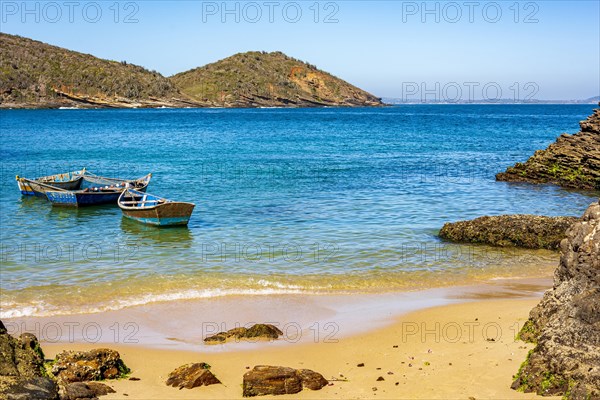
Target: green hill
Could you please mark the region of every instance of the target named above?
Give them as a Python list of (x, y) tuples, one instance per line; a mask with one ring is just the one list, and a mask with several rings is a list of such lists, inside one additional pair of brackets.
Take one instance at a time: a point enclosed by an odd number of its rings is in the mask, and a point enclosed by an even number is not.
[(307, 63), (289, 57), (281, 53), (250, 52), (237, 54), (220, 61), (166, 78), (157, 72), (124, 62), (106, 60), (18, 36), (0, 33), (0, 108), (108, 107), (124, 108), (141, 107), (252, 107), (273, 106), (296, 107), (335, 106), (374, 106), (381, 105), (380, 99)]
[(175, 75), (170, 78), (181, 91), (197, 101), (215, 106), (234, 107), (287, 106), (303, 107), (318, 106), (376, 106), (382, 104), (380, 99), (340, 79), (309, 64), (287, 56), (280, 52), (248, 52), (237, 54), (214, 63)]
[(147, 70), (142, 67), (125, 63), (100, 59), (94, 56), (65, 49), (22, 37), (0, 33), (0, 107), (32, 107), (88, 106), (111, 107), (151, 107), (188, 105), (188, 103), (171, 81), (156, 72)]

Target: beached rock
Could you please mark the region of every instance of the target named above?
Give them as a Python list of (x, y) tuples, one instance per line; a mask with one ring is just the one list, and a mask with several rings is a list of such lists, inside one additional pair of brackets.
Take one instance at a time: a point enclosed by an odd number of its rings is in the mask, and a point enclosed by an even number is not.
[(461, 221), (445, 224), (438, 234), (441, 238), (457, 242), (475, 243), (503, 247), (513, 246), (534, 249), (545, 249), (558, 250), (561, 240), (565, 238), (567, 229), (580, 219), (573, 217), (551, 217), (531, 215), (502, 215), (500, 216), (486, 216), (466, 221)]
[(261, 365), (255, 367), (243, 376), (243, 397), (249, 397), (267, 395), (271, 395), (292, 394), (300, 392), (304, 387), (313, 390), (319, 390), (328, 384), (328, 381), (320, 374), (311, 370), (305, 369), (296, 370), (292, 368), (277, 366), (269, 366)]
[(229, 339), (252, 339), (257, 338), (272, 339), (276, 339), (284, 333), (272, 324), (256, 324), (249, 328), (241, 327), (231, 329), (225, 332), (220, 332), (214, 335), (204, 338), (204, 343), (211, 344), (222, 343)]
[(45, 376), (43, 367), (44, 361), (44, 356), (36, 336), (29, 333), (25, 333), (16, 338), (8, 334), (6, 329), (0, 320), (0, 399), (58, 399), (58, 390), (54, 381)]
[(58, 400), (59, 396), (57, 387), (54, 381), (46, 377), (37, 376), (30, 378), (10, 378), (0, 383), (0, 399), (13, 400)]
[(206, 386), (214, 384), (218, 384), (222, 383), (210, 372), (210, 365), (202, 362), (200, 363), (193, 363), (184, 365), (177, 368), (169, 374), (166, 385), (176, 387), (180, 389), (184, 388), (191, 389), (200, 386)]
[(529, 319), (520, 333), (520, 338), (537, 343), (535, 347), (530, 353), (518, 373), (512, 387), (527, 392), (535, 392), (542, 395), (563, 395), (571, 399), (600, 399), (600, 203), (595, 203), (588, 208), (581, 221), (573, 225), (567, 232), (567, 238), (561, 242), (561, 257), (559, 265), (555, 272), (553, 288), (546, 292), (541, 302), (531, 311)]
[(115, 390), (109, 386), (99, 382), (72, 382), (61, 387), (60, 396), (60, 400), (90, 400), (95, 399), (99, 396), (106, 395), (110, 393), (115, 393)]
[(573, 135), (563, 134), (552, 144), (547, 149), (537, 151), (524, 163), (518, 163), (495, 176), (498, 181), (508, 181), (538, 183), (550, 183), (569, 188), (600, 190), (600, 109), (595, 109), (593, 114), (580, 123), (581, 131)]
[(52, 373), (60, 383), (81, 382), (108, 379), (115, 379), (123, 376), (129, 372), (129, 370), (121, 359), (118, 352), (110, 349), (95, 349), (90, 351), (65, 351), (57, 355), (52, 366)]

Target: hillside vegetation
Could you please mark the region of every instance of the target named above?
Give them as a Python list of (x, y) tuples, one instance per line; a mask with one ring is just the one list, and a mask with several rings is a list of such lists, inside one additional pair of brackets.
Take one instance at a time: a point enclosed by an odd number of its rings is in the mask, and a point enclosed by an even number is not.
[(315, 66), (290, 57), (280, 52), (248, 52), (240, 53), (208, 65), (175, 75), (171, 79), (181, 91), (198, 101), (208, 103), (214, 106), (237, 107), (280, 106), (374, 106), (382, 104), (380, 99), (326, 72), (319, 70)]
[(68, 50), (26, 38), (0, 33), (0, 100), (4, 105), (25, 106), (81, 105), (85, 104), (103, 106), (159, 106), (164, 103), (178, 104), (179, 92), (172, 82), (158, 73), (133, 65), (122, 62), (104, 60), (90, 55)]
[(157, 72), (124, 62), (112, 61), (50, 45), (23, 37), (0, 33), (0, 108), (104, 107), (130, 108), (137, 107), (240, 107), (282, 106), (293, 107), (320, 106), (372, 106), (381, 104), (380, 100), (370, 94), (308, 64), (289, 57), (280, 52), (271, 53), (253, 52), (238, 54), (220, 61), (167, 78)]

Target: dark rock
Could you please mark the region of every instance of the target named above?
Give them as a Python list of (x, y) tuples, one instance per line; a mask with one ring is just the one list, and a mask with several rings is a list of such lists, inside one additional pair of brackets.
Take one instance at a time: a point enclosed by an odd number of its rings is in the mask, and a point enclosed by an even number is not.
[(200, 386), (207, 386), (213, 384), (218, 384), (222, 383), (209, 371), (210, 366), (208, 364), (201, 362), (203, 363), (193, 363), (184, 365), (177, 368), (169, 374), (166, 385), (176, 387), (180, 389), (184, 388), (191, 389)]
[(134, 381), (140, 381), (141, 379), (137, 377), (131, 377), (127, 380)]
[(43, 365), (44, 361), (43, 353), (37, 339), (34, 335), (27, 333), (16, 338), (8, 334), (4, 326), (0, 321), (0, 399), (58, 399), (58, 390), (54, 381), (45, 376)]
[(256, 324), (249, 328), (241, 327), (232, 329), (225, 332), (220, 332), (212, 336), (207, 337), (204, 340), (207, 344), (222, 343), (231, 338), (238, 339), (262, 338), (269, 339), (276, 339), (284, 333), (272, 324)]
[(95, 349), (87, 352), (79, 351), (65, 351), (57, 355), (52, 366), (52, 373), (60, 383), (81, 382), (108, 379), (114, 379), (122, 377), (130, 371), (121, 359), (118, 352), (110, 349)]
[(573, 225), (567, 232), (567, 238), (561, 242), (561, 257), (559, 265), (555, 272), (553, 288), (546, 292), (542, 300), (530, 313), (529, 319), (518, 336), (524, 339), (537, 343), (517, 374), (513, 387), (528, 392), (535, 392), (541, 395), (562, 395), (571, 399), (579, 399), (600, 398), (600, 203), (595, 203), (588, 208), (581, 221)]
[(304, 387), (313, 390), (318, 390), (327, 385), (328, 381), (321, 375), (311, 370), (306, 369), (296, 370), (292, 368), (277, 366), (255, 366), (252, 370), (244, 374), (243, 379), (243, 396), (248, 397), (264, 395), (269, 395), (292, 394), (300, 392)]
[(15, 400), (58, 400), (59, 398), (58, 389), (54, 381), (46, 377), (36, 376), (37, 377), (25, 378), (20, 377), (18, 378), (12, 377), (5, 380), (0, 378), (0, 399)]
[(296, 371), (300, 378), (303, 388), (307, 388), (311, 390), (319, 390), (328, 384), (328, 381), (320, 374), (311, 370), (307, 369), (301, 369)]
[(366, 365), (364, 363), (361, 363), (357, 364), (357, 367), (363, 367)]
[(496, 179), (500, 181), (510, 181), (536, 183), (550, 183), (570, 188), (587, 189), (600, 189), (600, 109), (595, 109), (593, 114), (584, 121), (580, 122), (581, 131), (573, 135), (563, 134), (552, 144), (547, 149), (537, 151), (524, 163), (518, 163), (504, 172), (496, 175)]
[(445, 224), (438, 234), (441, 238), (457, 242), (463, 242), (492, 245), (501, 247), (512, 246), (534, 249), (545, 249), (558, 250), (561, 240), (565, 238), (567, 229), (580, 219), (573, 217), (551, 217), (531, 215), (503, 215), (501, 216), (486, 216), (467, 221), (462, 221)]
[(95, 399), (99, 396), (105, 395), (111, 393), (115, 393), (115, 390), (105, 384), (98, 382), (75, 382), (64, 385), (61, 389), (61, 400), (82, 400)]
[(379, 376), (376, 381), (384, 381), (385, 380), (383, 376)]

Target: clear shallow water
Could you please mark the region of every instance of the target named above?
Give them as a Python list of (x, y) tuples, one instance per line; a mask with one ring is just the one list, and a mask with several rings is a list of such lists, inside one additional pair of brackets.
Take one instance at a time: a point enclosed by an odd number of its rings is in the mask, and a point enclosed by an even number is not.
[[(416, 105), (380, 109), (252, 110), (0, 110), (2, 165), (0, 195), (2, 238), (0, 317), (91, 312), (150, 302), (240, 294), (301, 293), (399, 290), (466, 283), (497, 277), (533, 276), (548, 273), (558, 257), (547, 251), (529, 252), (443, 243), (435, 236), (444, 222), (505, 213), (528, 213), (550, 215), (580, 215), (596, 195), (551, 187), (494, 182), (494, 174), (551, 143), (561, 132), (578, 132), (578, 122), (591, 113), (594, 105)], [(198, 205), (188, 228), (156, 229), (125, 220), (116, 205), (75, 210), (53, 207), (43, 200), (20, 197), (14, 175), (33, 177), (83, 168), (101, 175), (135, 177), (154, 172), (148, 192)]]

